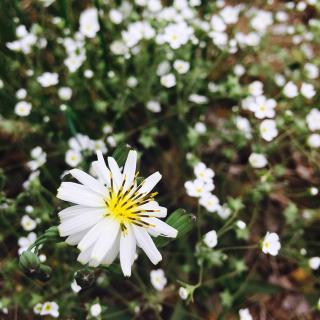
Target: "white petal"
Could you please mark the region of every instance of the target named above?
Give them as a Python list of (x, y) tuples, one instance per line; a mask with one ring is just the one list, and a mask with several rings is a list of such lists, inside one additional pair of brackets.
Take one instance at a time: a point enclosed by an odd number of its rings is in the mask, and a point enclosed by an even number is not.
[(80, 205), (75, 205), (62, 210), (58, 214), (60, 218), (61, 222), (63, 222), (68, 219), (72, 218), (79, 215), (94, 213), (100, 212), (102, 214), (106, 212), (106, 208), (99, 208), (87, 207)]
[(87, 264), (89, 262), (91, 254), (93, 247), (92, 245), (91, 248), (90, 246), (87, 250), (81, 251), (81, 252), (78, 257), (77, 260), (78, 261), (82, 264)]
[(87, 214), (78, 215), (65, 220), (61, 222), (61, 223), (58, 227), (59, 232), (62, 237), (71, 235), (72, 234), (82, 231), (91, 227), (99, 222), (103, 217), (104, 212), (100, 212), (102, 211), (100, 209), (96, 210), (93, 209), (92, 211)]
[(108, 157), (108, 164), (111, 172), (111, 176), (114, 186), (115, 191), (117, 192), (121, 186), (121, 185), (123, 181), (123, 177), (121, 173), (120, 169), (117, 163), (113, 157)]
[(80, 209), (85, 207), (81, 205), (73, 205), (75, 206), (68, 207), (62, 210), (58, 213), (60, 219), (62, 219), (74, 216), (75, 215), (76, 215), (79, 210)]
[(166, 217), (167, 213), (167, 209), (164, 207), (159, 206), (159, 204), (155, 201), (151, 201), (138, 207), (135, 211), (146, 210), (150, 210), (153, 212), (148, 212), (150, 215), (162, 218)]
[(115, 241), (113, 246), (111, 248), (107, 253), (103, 259), (101, 263), (101, 264), (108, 265), (109, 265), (114, 261), (117, 256), (119, 252), (120, 242), (120, 232), (119, 232), (117, 237)]
[(145, 218), (141, 219), (143, 220), (151, 224), (151, 225), (154, 225), (154, 227), (152, 226), (150, 228), (151, 230), (155, 230), (157, 232), (161, 235), (167, 237), (176, 238), (178, 231), (166, 223), (159, 219), (155, 218)]
[(88, 231), (90, 230), (86, 229), (85, 230), (75, 233), (71, 235), (66, 238), (65, 242), (70, 245), (77, 245)]
[(124, 192), (125, 191), (133, 184), (136, 170), (137, 154), (137, 152), (132, 150), (130, 150), (124, 167), (123, 174), (125, 178), (124, 188)]
[(141, 247), (148, 257), (153, 264), (156, 264), (162, 260), (162, 257), (160, 253), (156, 247), (150, 236), (147, 232), (147, 231), (140, 227), (134, 226), (133, 225), (133, 229), (137, 242), (138, 246)]
[(154, 229), (152, 228), (148, 228), (146, 229), (149, 234), (153, 237), (156, 237), (161, 236), (159, 235), (161, 234)]
[(73, 169), (69, 171), (71, 175), (75, 178), (81, 183), (93, 191), (98, 193), (104, 197), (106, 195), (107, 191), (105, 186), (99, 182), (99, 181), (83, 171), (78, 169)]
[(85, 206), (94, 207), (104, 207), (105, 203), (103, 197), (92, 191), (86, 187), (80, 184), (69, 182), (63, 182), (58, 190), (57, 197), (62, 200), (66, 201)]
[(139, 193), (149, 193), (155, 186), (160, 180), (162, 177), (160, 173), (159, 172), (155, 172), (144, 180), (141, 189), (139, 189)]
[(120, 225), (116, 220), (112, 219), (105, 219), (104, 222), (103, 232), (100, 235), (96, 242), (92, 251), (91, 257), (91, 261), (92, 259), (96, 265), (100, 264), (104, 257), (114, 244), (115, 241), (119, 232), (120, 226)]
[(131, 275), (131, 268), (133, 263), (136, 250), (136, 239), (130, 226), (131, 225), (127, 225), (127, 233), (121, 233), (120, 242), (120, 262), (121, 266), (124, 276), (126, 276), (130, 277)]
[(85, 251), (87, 249), (96, 242), (97, 239), (99, 238), (100, 234), (104, 232), (105, 222), (106, 219), (107, 221), (107, 218), (104, 218), (103, 220), (99, 222), (89, 230), (80, 242), (79, 241), (78, 247), (81, 251)]
[(100, 177), (109, 188), (110, 186), (110, 171), (107, 167), (105, 162), (101, 151), (97, 151), (97, 155), (98, 161), (93, 162), (94, 170), (95, 170), (97, 175), (100, 176)]

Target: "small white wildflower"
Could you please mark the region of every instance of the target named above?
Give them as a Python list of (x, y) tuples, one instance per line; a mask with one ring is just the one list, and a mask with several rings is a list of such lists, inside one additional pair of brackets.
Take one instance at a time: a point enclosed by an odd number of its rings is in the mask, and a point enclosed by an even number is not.
[(161, 76), (160, 81), (160, 82), (164, 87), (169, 88), (174, 87), (176, 84), (176, 79), (174, 75), (175, 74), (170, 73), (169, 74)]
[(167, 283), (167, 279), (163, 270), (162, 269), (158, 269), (156, 270), (152, 270), (150, 273), (150, 279), (153, 286), (156, 290), (161, 291), (162, 291)]
[(37, 222), (33, 219), (28, 216), (29, 215), (24, 215), (21, 220), (21, 225), (23, 229), (27, 231), (31, 231), (35, 229), (37, 225)]
[(315, 270), (319, 269), (320, 265), (320, 257), (313, 257), (309, 259), (309, 265), (311, 269)]
[(50, 302), (45, 302), (42, 306), (42, 308), (40, 314), (41, 315), (50, 315), (55, 318), (57, 318), (59, 315), (59, 307), (57, 303), (52, 301), (53, 302), (49, 301)]
[(276, 122), (273, 120), (269, 120), (269, 119), (261, 122), (260, 127), (260, 134), (263, 139), (269, 142), (273, 140), (278, 134), (278, 129), (277, 131)]
[(182, 300), (186, 300), (187, 299), (189, 294), (188, 293), (187, 289), (184, 287), (180, 287), (178, 292), (180, 297)]
[(16, 95), (17, 99), (20, 99), (21, 100), (26, 98), (27, 94), (27, 93), (26, 89), (22, 88), (16, 91)]
[(90, 312), (91, 316), (96, 317), (97, 317), (101, 314), (102, 310), (102, 308), (100, 304), (98, 303), (93, 304), (90, 308)]
[(309, 130), (314, 131), (320, 130), (320, 111), (317, 109), (313, 108), (309, 113), (306, 118), (306, 121), (309, 128)]
[(242, 230), (244, 230), (246, 227), (246, 223), (244, 221), (240, 220), (239, 219), (236, 223), (237, 227)]
[(69, 166), (74, 167), (75, 167), (81, 162), (82, 158), (81, 153), (78, 151), (71, 149), (70, 149), (66, 152), (65, 157), (65, 161)]
[(314, 97), (316, 93), (314, 86), (311, 84), (306, 83), (302, 83), (302, 85), (300, 91), (303, 96), (308, 99), (310, 99)]
[(217, 245), (218, 241), (217, 234), (215, 230), (211, 230), (205, 234), (203, 239), (205, 243), (209, 248), (213, 248)]
[(19, 101), (15, 106), (15, 112), (18, 116), (25, 117), (29, 115), (31, 111), (32, 107), (31, 103), (29, 103), (25, 101)]
[(307, 141), (308, 145), (312, 148), (320, 148), (320, 134), (313, 133), (315, 134), (311, 134), (308, 138)]
[(267, 233), (264, 238), (262, 244), (262, 249), (263, 253), (273, 255), (271, 256), (276, 256), (278, 253), (281, 247), (280, 240), (279, 242), (279, 237), (276, 233), (272, 233), (268, 232)]
[(289, 82), (284, 86), (283, 91), (284, 95), (289, 98), (293, 98), (297, 96), (298, 94), (298, 87), (291, 81)]
[(150, 111), (155, 113), (159, 113), (161, 110), (161, 106), (159, 102), (155, 100), (151, 100), (146, 103), (146, 108)]
[(198, 122), (196, 123), (194, 128), (197, 133), (201, 135), (205, 134), (207, 130), (207, 129), (206, 125), (202, 122)]
[(189, 62), (181, 60), (177, 59), (179, 60), (174, 61), (174, 62), (173, 66), (176, 71), (180, 74), (184, 74), (188, 72), (190, 68), (190, 66)]
[(249, 156), (249, 161), (250, 165), (254, 168), (264, 168), (267, 164), (268, 163), (266, 158), (263, 154), (253, 153)]
[(58, 94), (60, 98), (61, 99), (67, 101), (71, 99), (72, 95), (72, 89), (68, 87), (62, 87), (58, 89)]

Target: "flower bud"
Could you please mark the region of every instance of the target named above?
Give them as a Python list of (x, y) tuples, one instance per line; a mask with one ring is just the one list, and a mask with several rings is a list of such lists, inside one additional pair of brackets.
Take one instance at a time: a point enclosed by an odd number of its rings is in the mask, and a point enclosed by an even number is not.
[(27, 274), (31, 275), (35, 274), (39, 271), (40, 267), (40, 261), (37, 255), (34, 253), (28, 250), (26, 251), (24, 251), (21, 255), (19, 261), (20, 268)]
[(83, 288), (89, 287), (93, 284), (95, 280), (95, 276), (94, 271), (87, 268), (83, 268), (76, 272), (75, 277), (77, 284)]

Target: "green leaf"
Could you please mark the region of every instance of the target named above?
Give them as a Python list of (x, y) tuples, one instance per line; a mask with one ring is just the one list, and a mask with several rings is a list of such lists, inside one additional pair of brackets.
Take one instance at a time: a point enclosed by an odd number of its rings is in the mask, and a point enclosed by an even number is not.
[(116, 161), (120, 167), (124, 165), (127, 158), (128, 154), (130, 150), (130, 147), (125, 144), (120, 144), (114, 151), (112, 155), (112, 156)]
[[(186, 213), (187, 212), (183, 209), (178, 209), (172, 213), (166, 220), (165, 222), (174, 228), (178, 230), (178, 232), (177, 239), (183, 237), (192, 230), (193, 226), (194, 216), (190, 214)], [(157, 238), (155, 239), (155, 243), (157, 247), (162, 247), (166, 245), (174, 239), (170, 238), (160, 237), (162, 238)]]

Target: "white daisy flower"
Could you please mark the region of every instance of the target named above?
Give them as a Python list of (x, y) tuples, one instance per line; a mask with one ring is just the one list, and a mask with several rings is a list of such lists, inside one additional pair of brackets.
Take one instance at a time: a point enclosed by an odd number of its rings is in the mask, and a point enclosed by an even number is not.
[(97, 151), (98, 160), (93, 162), (92, 165), (99, 179), (98, 180), (78, 169), (70, 170), (70, 174), (81, 183), (63, 182), (58, 190), (57, 198), (77, 204), (63, 210), (59, 213), (61, 223), (58, 227), (61, 237), (67, 237), (66, 242), (71, 245), (77, 245), (81, 252), (77, 260), (90, 266), (97, 266), (101, 264), (110, 265), (119, 254), (121, 267), (125, 276), (130, 276), (137, 245), (144, 251), (153, 264), (157, 264), (163, 258), (150, 237), (160, 235), (173, 238), (177, 236), (178, 231), (159, 219), (165, 217), (167, 213), (167, 209), (159, 205), (154, 199), (156, 192), (150, 193), (155, 186), (160, 180), (161, 176), (159, 172), (152, 174), (138, 185), (136, 170), (137, 155), (136, 151), (130, 151), (123, 169), (120, 169), (114, 158), (108, 156), (108, 168), (105, 162), (101, 152)]
[(262, 243), (262, 249), (263, 253), (273, 255), (271, 256), (276, 256), (281, 247), (280, 241), (279, 240), (279, 236), (275, 233), (273, 233), (267, 232)]

